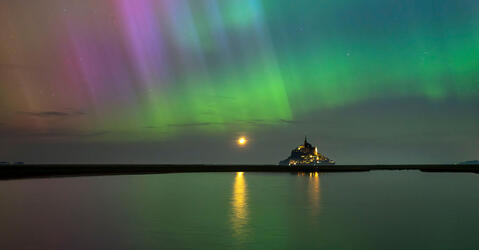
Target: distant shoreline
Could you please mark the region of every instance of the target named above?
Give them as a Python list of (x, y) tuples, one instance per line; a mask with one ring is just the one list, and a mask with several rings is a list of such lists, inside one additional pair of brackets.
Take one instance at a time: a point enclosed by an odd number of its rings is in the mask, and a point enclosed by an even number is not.
[(279, 173), (312, 172), (356, 172), (386, 170), (417, 170), (425, 172), (475, 173), (479, 173), (479, 166), (475, 165), (369, 165), (345, 165), (323, 166), (312, 167), (304, 166), (253, 165), (184, 165), (162, 164), (26, 164), (24, 165), (12, 165), (0, 166), (0, 180), (35, 178), (70, 177), (83, 176), (129, 175), (159, 174), (174, 173), (197, 173), (220, 172), (262, 172)]

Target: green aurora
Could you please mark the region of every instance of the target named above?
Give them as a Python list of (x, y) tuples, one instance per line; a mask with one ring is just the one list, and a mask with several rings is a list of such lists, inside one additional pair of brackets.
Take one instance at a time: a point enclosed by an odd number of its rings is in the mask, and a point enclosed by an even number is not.
[[(5, 134), (40, 135), (55, 134), (55, 139), (106, 142), (164, 141), (189, 135), (208, 136), (231, 134), (249, 134), (278, 129), (288, 132), (298, 130), (291, 124), (310, 116), (319, 116), (381, 100), (419, 100), (429, 103), (447, 103), (451, 100), (474, 104), (479, 96), (479, 2), (470, 0), (409, 0), (319, 1), (191, 0), (85, 1), (79, 2), (63, 0), (45, 4), (8, 1), (2, 4), (2, 29), (7, 35), (1, 39), (1, 55), (0, 115), (4, 118), (0, 128)], [(451, 120), (462, 118), (452, 116)]]

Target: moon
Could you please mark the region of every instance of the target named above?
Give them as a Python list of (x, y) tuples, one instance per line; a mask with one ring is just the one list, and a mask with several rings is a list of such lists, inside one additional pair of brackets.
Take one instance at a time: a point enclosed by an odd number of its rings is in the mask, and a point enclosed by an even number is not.
[(237, 140), (237, 144), (240, 146), (244, 146), (246, 145), (248, 141), (246, 137), (242, 136), (243, 137), (239, 137)]

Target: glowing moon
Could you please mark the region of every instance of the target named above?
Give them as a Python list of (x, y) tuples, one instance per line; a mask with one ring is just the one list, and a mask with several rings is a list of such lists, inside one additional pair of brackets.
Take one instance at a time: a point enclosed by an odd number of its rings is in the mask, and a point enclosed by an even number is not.
[(246, 145), (246, 144), (248, 140), (247, 141), (246, 137), (240, 137), (239, 139), (238, 137), (237, 143), (239, 146), (243, 146)]

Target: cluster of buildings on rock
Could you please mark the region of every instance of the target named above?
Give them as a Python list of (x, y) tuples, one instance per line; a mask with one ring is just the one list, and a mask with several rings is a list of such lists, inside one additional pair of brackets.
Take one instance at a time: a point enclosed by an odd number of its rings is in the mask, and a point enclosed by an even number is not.
[(304, 144), (299, 146), (291, 151), (291, 155), (285, 160), (279, 162), (279, 165), (284, 166), (308, 166), (329, 165), (335, 165), (335, 161), (332, 160), (317, 151), (317, 147), (313, 147), (310, 143), (307, 142), (307, 138), (305, 136)]

